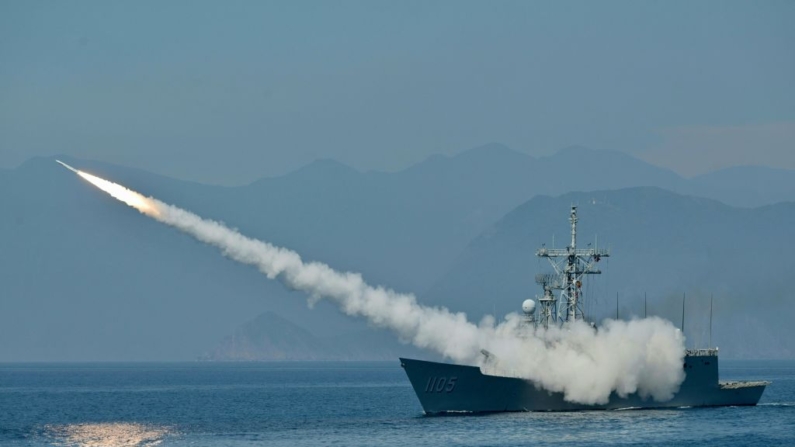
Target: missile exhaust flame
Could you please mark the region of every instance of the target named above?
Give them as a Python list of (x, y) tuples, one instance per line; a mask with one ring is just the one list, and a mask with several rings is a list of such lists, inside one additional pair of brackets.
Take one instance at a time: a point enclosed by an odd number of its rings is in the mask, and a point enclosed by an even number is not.
[(485, 350), (498, 359), (500, 372), (531, 380), (549, 391), (562, 392), (567, 401), (589, 404), (606, 403), (613, 392), (622, 397), (634, 393), (660, 401), (670, 399), (683, 381), (684, 337), (670, 322), (657, 318), (626, 321), (607, 320), (598, 331), (579, 320), (562, 327), (540, 328), (534, 332), (524, 324), (521, 316), (512, 312), (498, 325), (492, 317), (487, 317), (478, 325), (469, 322), (464, 313), (454, 313), (445, 308), (421, 306), (414, 296), (367, 284), (359, 273), (335, 271), (326, 264), (303, 261), (296, 252), (245, 236), (221, 223), (207, 219), (74, 168), (58, 160), (62, 165), (120, 201), (161, 222), (174, 227), (201, 241), (219, 248), (223, 255), (242, 263), (255, 266), (271, 279), (278, 278), (285, 286), (308, 293), (311, 302), (324, 298), (336, 303), (347, 315), (365, 317), (372, 325), (391, 330), (403, 340), (458, 362), (485, 367), (481, 350)]
[(136, 192), (117, 184), (103, 179), (74, 168), (59, 160), (55, 161), (75, 173), (103, 191), (120, 201), (121, 201), (147, 215), (157, 218), (159, 213), (156, 199), (146, 197)]

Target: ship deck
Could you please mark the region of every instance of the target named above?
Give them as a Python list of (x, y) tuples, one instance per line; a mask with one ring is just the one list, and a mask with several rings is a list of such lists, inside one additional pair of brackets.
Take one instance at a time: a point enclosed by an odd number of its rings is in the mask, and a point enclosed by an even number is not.
[(754, 387), (763, 387), (767, 386), (772, 383), (768, 381), (722, 381), (718, 383), (720, 389), (738, 389)]

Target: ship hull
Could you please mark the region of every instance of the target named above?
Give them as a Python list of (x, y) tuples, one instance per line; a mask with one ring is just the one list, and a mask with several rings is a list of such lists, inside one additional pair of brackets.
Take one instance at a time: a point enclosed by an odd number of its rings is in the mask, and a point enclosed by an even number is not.
[(561, 393), (546, 391), (531, 381), (524, 379), (483, 374), (478, 367), (400, 358), (401, 362), (426, 414), (455, 413), (467, 412), (472, 413), (533, 411), (571, 411), (625, 409), (630, 408), (665, 408), (711, 406), (744, 406), (757, 404), (768, 382), (741, 382), (719, 383), (717, 373), (718, 369), (717, 356), (686, 357), (684, 366), (686, 378), (673, 398), (662, 403), (649, 398), (644, 399), (637, 394), (621, 397), (613, 393), (606, 404), (588, 405), (566, 401)]

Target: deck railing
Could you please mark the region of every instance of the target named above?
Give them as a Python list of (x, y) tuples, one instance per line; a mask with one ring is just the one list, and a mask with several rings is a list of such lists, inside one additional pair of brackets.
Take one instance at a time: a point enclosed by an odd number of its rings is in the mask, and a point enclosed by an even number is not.
[(712, 356), (718, 356), (718, 348), (707, 348), (705, 349), (686, 349), (686, 355), (691, 357)]

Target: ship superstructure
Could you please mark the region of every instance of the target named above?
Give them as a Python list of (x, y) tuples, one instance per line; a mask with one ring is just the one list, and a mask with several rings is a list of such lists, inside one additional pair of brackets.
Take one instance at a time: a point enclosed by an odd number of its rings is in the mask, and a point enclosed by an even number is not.
[[(674, 397), (666, 401), (657, 401), (640, 396), (636, 393), (621, 397), (614, 392), (606, 404), (589, 405), (566, 401), (562, 393), (546, 391), (538, 384), (530, 380), (506, 374), (490, 367), (494, 356), (484, 349), (480, 352), (486, 357), (482, 367), (407, 359), (400, 360), (426, 414), (457, 412), (548, 411), (596, 410), (630, 408), (656, 408), (741, 405), (756, 405), (769, 382), (761, 381), (720, 382), (718, 375), (718, 348), (685, 350), (683, 367), (685, 378)], [(583, 282), (587, 276), (601, 273), (597, 266), (601, 259), (611, 256), (609, 250), (589, 246), (583, 249), (577, 247), (577, 206), (572, 206), (569, 218), (571, 233), (570, 245), (561, 249), (541, 247), (536, 253), (537, 257), (549, 259), (553, 272), (536, 275), (536, 282), (543, 288), (543, 295), (538, 300), (539, 306), (532, 300), (525, 300), (522, 307), (527, 325), (547, 328), (589, 318), (583, 311)]]

